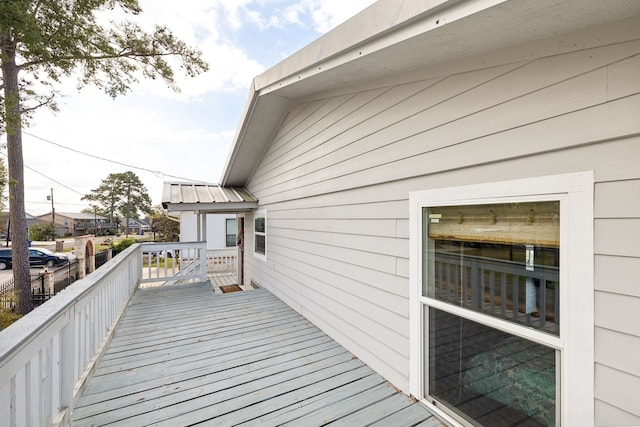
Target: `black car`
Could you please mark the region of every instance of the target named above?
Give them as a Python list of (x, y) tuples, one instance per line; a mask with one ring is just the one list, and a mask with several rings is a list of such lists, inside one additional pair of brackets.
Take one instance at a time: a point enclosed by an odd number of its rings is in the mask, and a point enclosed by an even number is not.
[[(29, 260), (30, 266), (45, 266), (50, 268), (55, 266), (64, 264), (69, 261), (68, 257), (65, 255), (55, 253), (45, 248), (29, 248)], [(0, 249), (0, 271), (12, 267), (12, 258), (11, 249)]]

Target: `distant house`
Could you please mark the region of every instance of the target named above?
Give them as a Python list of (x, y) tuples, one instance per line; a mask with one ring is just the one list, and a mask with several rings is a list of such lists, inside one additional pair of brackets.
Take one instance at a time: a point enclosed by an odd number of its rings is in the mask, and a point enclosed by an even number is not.
[[(5, 242), (9, 233), (10, 223), (9, 216), (9, 212), (0, 212), (0, 245), (4, 240)], [(26, 212), (26, 215), (27, 228), (29, 228), (33, 225), (42, 221), (34, 216)]]
[[(150, 225), (143, 220), (139, 219), (130, 218), (128, 222), (128, 234), (141, 234), (150, 229)], [(127, 221), (123, 221), (123, 228), (127, 226), (124, 224)]]
[[(640, 363), (640, 289), (637, 285), (640, 247), (640, 1), (567, 0), (445, 1), (381, 1), (255, 78), (218, 190), (220, 197), (187, 201), (177, 193), (163, 198), (173, 210), (221, 212), (237, 205), (239, 232), (244, 241), (243, 286), (265, 287), (307, 318), (406, 393), (413, 395), (455, 425), (640, 425)], [(253, 196), (251, 200), (224, 199), (232, 190)]]
[[(56, 237), (79, 236), (89, 234), (105, 235), (110, 234), (115, 234), (117, 231), (117, 224), (109, 222), (108, 218), (98, 215), (86, 213), (55, 212), (55, 219)], [(52, 214), (48, 213), (36, 217), (43, 221), (52, 222)]]
[(140, 231), (143, 232), (150, 232), (152, 229), (151, 222), (150, 218), (143, 218), (136, 220), (139, 222), (140, 226)]

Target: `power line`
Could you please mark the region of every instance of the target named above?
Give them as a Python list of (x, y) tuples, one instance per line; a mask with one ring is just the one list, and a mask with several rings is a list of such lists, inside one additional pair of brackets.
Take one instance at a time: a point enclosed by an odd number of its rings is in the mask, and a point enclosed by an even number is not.
[[(61, 205), (65, 205), (82, 206), (86, 207), (88, 205), (85, 203), (74, 203), (68, 202), (70, 203), (57, 201), (55, 202), (56, 206)], [(50, 205), (50, 201), (31, 201), (25, 200), (26, 205), (27, 204), (43, 204)]]
[(23, 133), (37, 139), (64, 149), (92, 158), (130, 168), (148, 172), (153, 174), (159, 177), (161, 176), (173, 178), (185, 181), (198, 182), (203, 182), (200, 180), (196, 180), (177, 176), (165, 173), (161, 171), (154, 171), (150, 169), (129, 164), (109, 159), (75, 149), (65, 146), (42, 137), (37, 136), (27, 132), (23, 131)]
[[(84, 194), (58, 181), (29, 166), (23, 163), (23, 166), (27, 169), (28, 169), (57, 184), (81, 196), (84, 196)], [(4, 153), (0, 152), (0, 156), (1, 155), (8, 158), (8, 157), (7, 153)]]

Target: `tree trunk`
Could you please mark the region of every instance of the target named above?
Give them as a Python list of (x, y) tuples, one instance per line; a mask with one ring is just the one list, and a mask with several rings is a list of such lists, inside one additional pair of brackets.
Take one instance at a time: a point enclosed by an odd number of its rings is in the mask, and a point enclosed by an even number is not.
[(127, 196), (126, 205), (126, 227), (125, 238), (128, 238), (129, 234), (129, 230), (130, 212), (130, 207), (131, 191), (131, 187), (127, 185), (127, 193), (126, 198)]
[(9, 206), (11, 226), (10, 232), (12, 243), (12, 262), (13, 274), (18, 300), (18, 313), (25, 314), (33, 310), (30, 279), (28, 252), (28, 233), (25, 210), (24, 189), (24, 178), (22, 144), (22, 126), (19, 93), (18, 72), (15, 47), (10, 30), (3, 30), (0, 35), (0, 39), (4, 93), (4, 103), (6, 118), (9, 188)]

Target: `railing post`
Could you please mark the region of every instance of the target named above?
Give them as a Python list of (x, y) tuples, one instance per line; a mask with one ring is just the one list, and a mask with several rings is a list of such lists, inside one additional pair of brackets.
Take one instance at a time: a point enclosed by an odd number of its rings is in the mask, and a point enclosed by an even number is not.
[(73, 402), (73, 392), (75, 384), (76, 346), (76, 334), (75, 309), (72, 309), (67, 313), (68, 319), (67, 323), (62, 330), (60, 336), (60, 343), (57, 356), (60, 364), (59, 369), (60, 376), (59, 380), (59, 400), (58, 413), (62, 415), (61, 423), (65, 424), (64, 419), (70, 417), (69, 411)]
[(207, 281), (207, 252), (206, 243), (204, 243), (201, 247), (199, 251), (200, 264), (200, 277), (201, 275), (203, 281)]
[(481, 309), (482, 305), (483, 281), (483, 270), (482, 263), (476, 260), (472, 261), (472, 290), (471, 288), (472, 307), (477, 309)]

